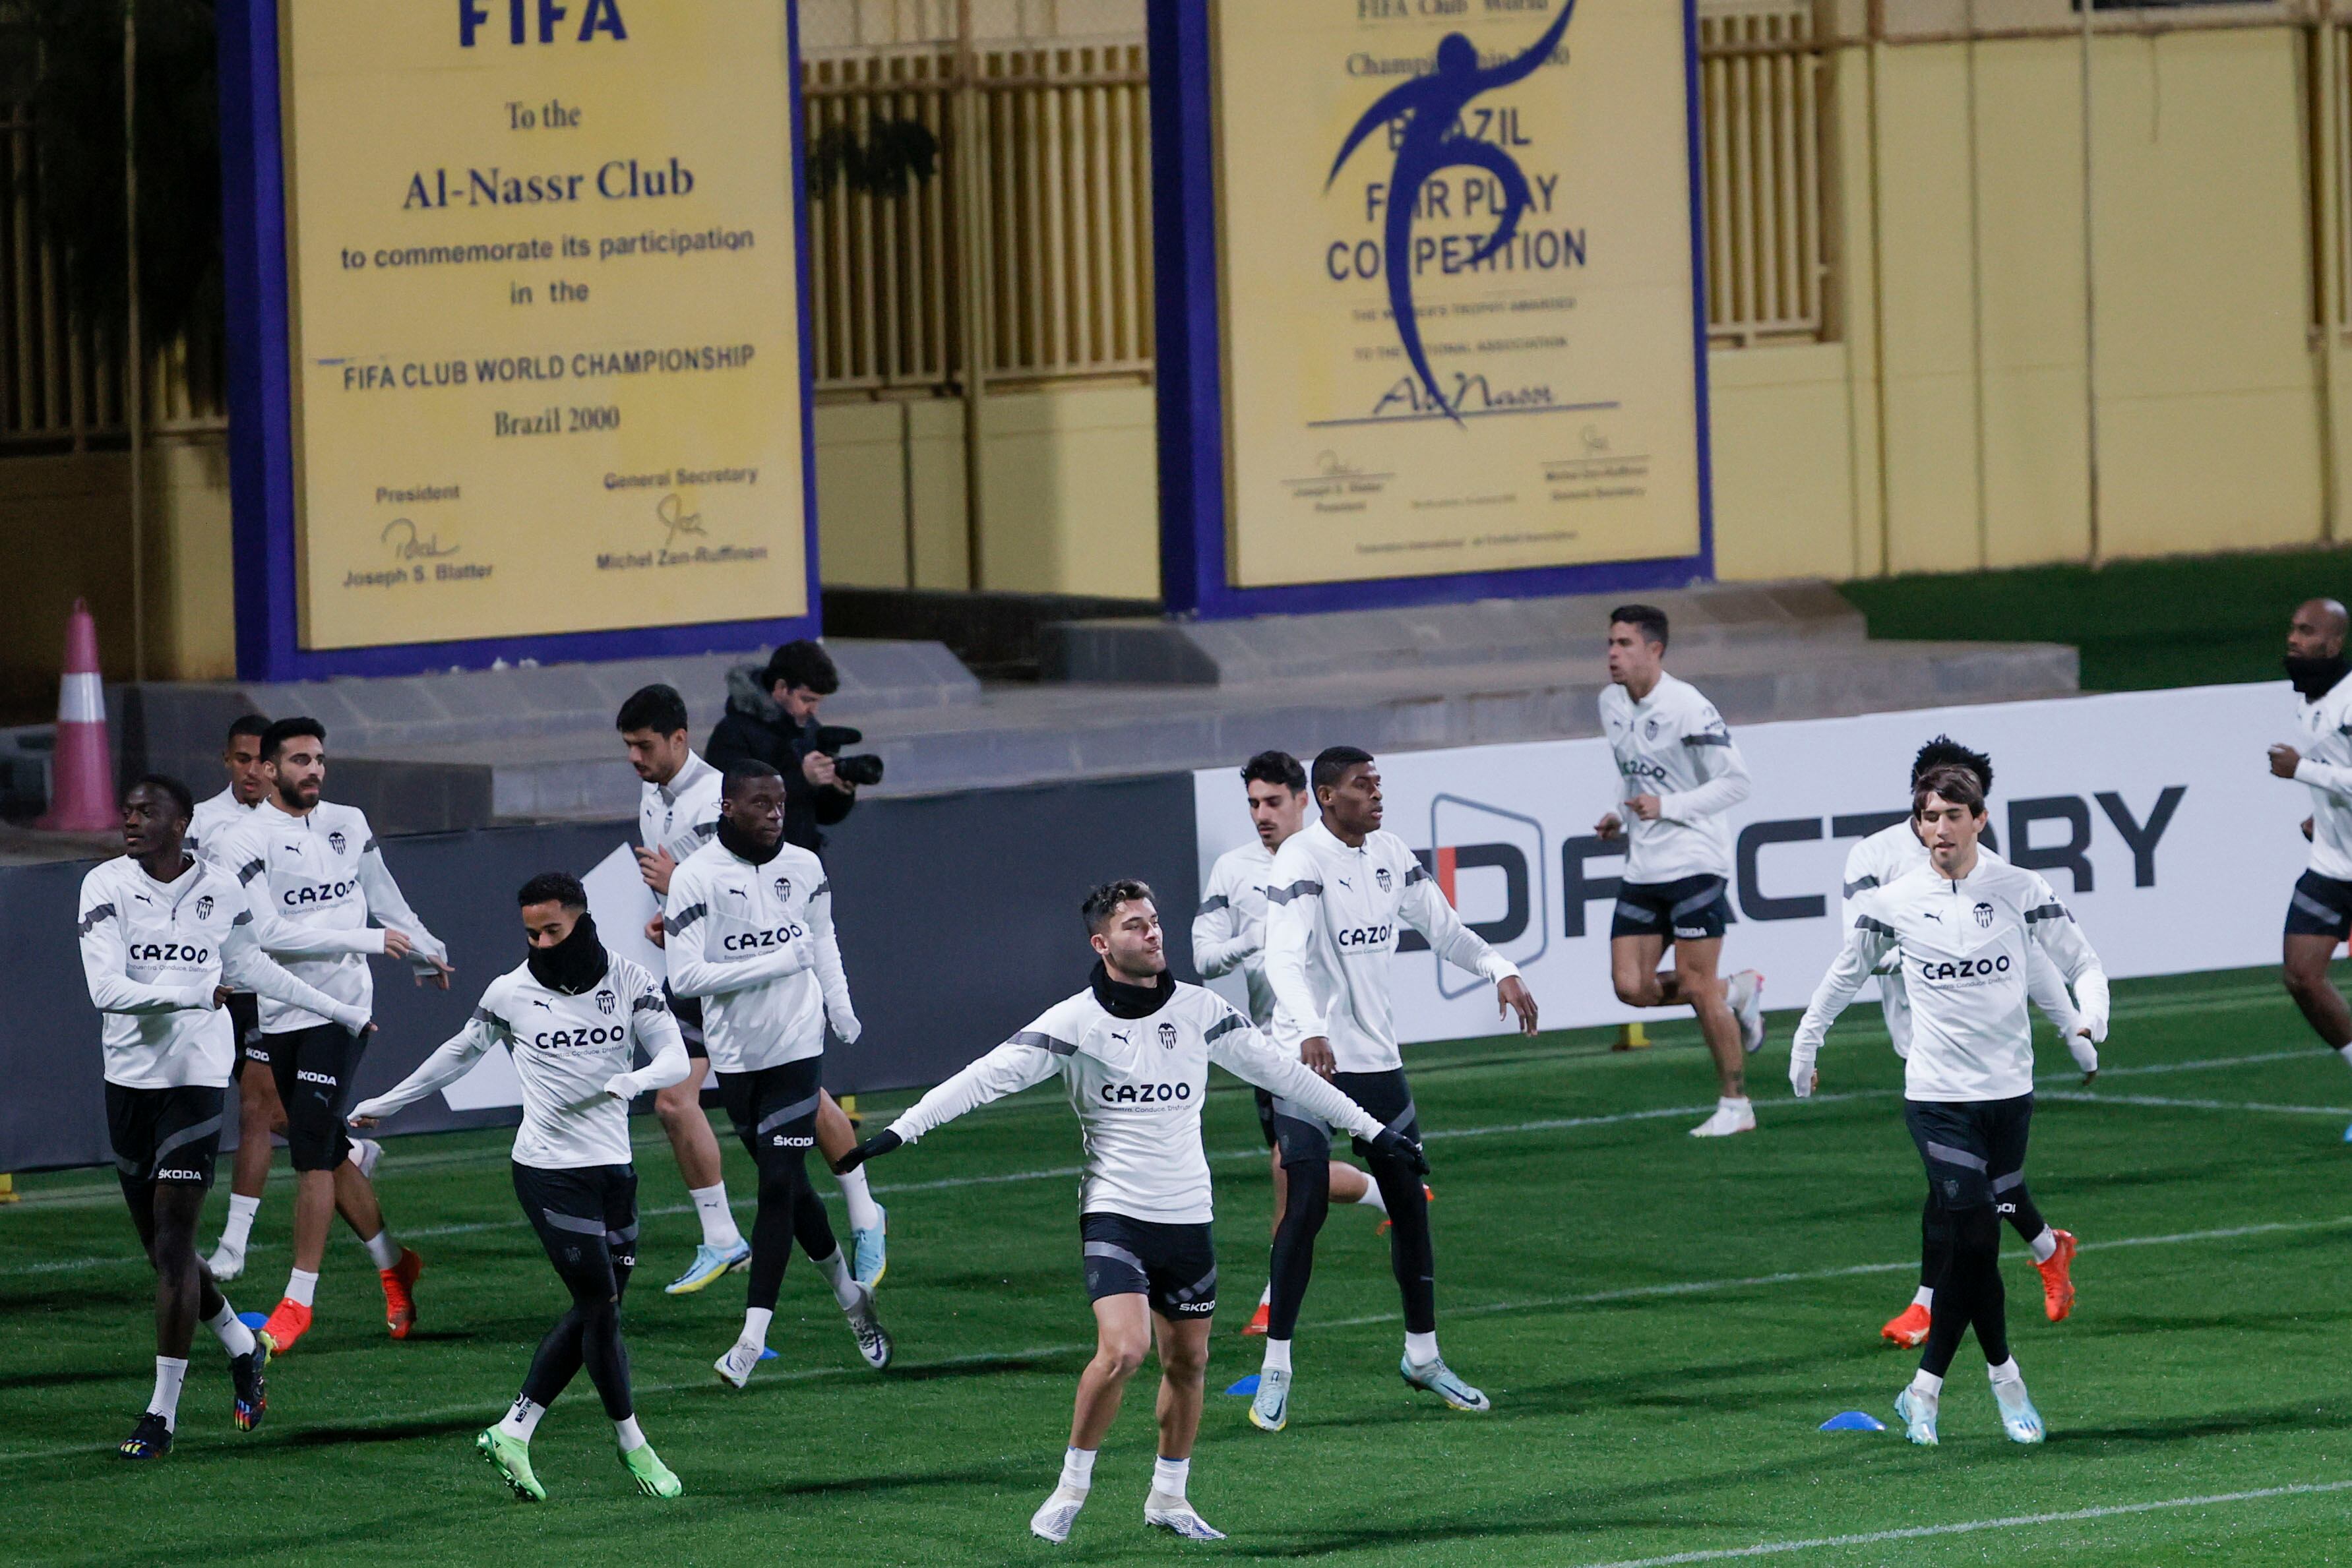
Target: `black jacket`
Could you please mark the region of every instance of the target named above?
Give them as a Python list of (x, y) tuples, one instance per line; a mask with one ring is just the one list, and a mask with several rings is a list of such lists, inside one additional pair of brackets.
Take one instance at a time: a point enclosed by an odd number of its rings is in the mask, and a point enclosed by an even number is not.
[(820, 829), (842, 821), (855, 807), (855, 797), (831, 787), (812, 785), (802, 770), (802, 762), (814, 745), (817, 724), (797, 725), (771, 696), (761, 680), (762, 665), (744, 664), (730, 670), (728, 676), (729, 705), (703, 752), (705, 759), (722, 773), (735, 763), (749, 760), (767, 762), (782, 775), (786, 794), (783, 840), (813, 852), (820, 852), (824, 840)]

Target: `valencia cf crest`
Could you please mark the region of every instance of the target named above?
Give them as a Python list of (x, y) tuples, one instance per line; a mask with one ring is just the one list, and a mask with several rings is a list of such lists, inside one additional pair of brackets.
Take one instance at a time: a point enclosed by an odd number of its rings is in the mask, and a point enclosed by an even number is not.
[(1644, 737), (1654, 741), (1658, 733), (1658, 721), (1654, 716), (1646, 720), (1644, 726)]
[(774, 881), (774, 886), (777, 896), (781, 899), (789, 899), (791, 895), (791, 882), (788, 876), (779, 876)]
[(1994, 913), (1993, 905), (1987, 902), (1979, 902), (1975, 904), (1973, 912), (1976, 923), (1982, 929), (1990, 929), (1993, 924)]
[(1385, 867), (1376, 868), (1375, 880), (1378, 887), (1383, 894), (1391, 891), (1392, 884), (1391, 873)]
[(198, 921), (209, 920), (215, 902), (211, 894), (200, 895), (195, 904), (195, 915)]
[(610, 1015), (614, 1012), (616, 1006), (616, 998), (614, 994), (609, 988), (598, 990), (595, 998), (596, 1004), (601, 1013)]
[(1176, 1026), (1171, 1022), (1163, 1021), (1157, 1028), (1158, 1038), (1164, 1049), (1172, 1051), (1177, 1043), (1178, 1032)]
[(330, 831), (328, 838), (331, 848), (334, 853), (340, 855), (345, 852), (348, 841), (344, 833), (338, 830)]

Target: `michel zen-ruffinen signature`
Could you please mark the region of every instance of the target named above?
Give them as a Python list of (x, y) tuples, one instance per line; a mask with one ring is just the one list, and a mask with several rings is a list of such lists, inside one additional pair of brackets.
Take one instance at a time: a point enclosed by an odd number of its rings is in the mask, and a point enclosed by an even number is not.
[(656, 517), (668, 531), (665, 548), (674, 548), (681, 535), (705, 536), (706, 532), (698, 513), (685, 513), (683, 498), (676, 491), (664, 496), (656, 507)]
[(404, 562), (456, 555), (460, 548), (457, 544), (441, 545), (436, 534), (420, 535), (413, 520), (402, 517), (390, 521), (381, 532), (380, 540), (390, 549), (395, 559)]

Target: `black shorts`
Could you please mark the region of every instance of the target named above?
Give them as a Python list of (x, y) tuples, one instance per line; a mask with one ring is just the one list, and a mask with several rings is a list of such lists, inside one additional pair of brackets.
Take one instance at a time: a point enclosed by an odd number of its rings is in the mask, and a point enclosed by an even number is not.
[[(1335, 1072), (1332, 1081), (1335, 1086), (1371, 1114), (1417, 1142), (1420, 1138), (1416, 1108), (1402, 1068), (1373, 1072)], [(1331, 1128), (1314, 1113), (1280, 1097), (1268, 1096), (1274, 1144), (1285, 1166), (1329, 1161)], [(1357, 1153), (1369, 1156), (1370, 1145), (1360, 1138), (1352, 1141)]]
[(663, 994), (677, 1023), (688, 1055), (691, 1059), (708, 1060), (708, 1051), (702, 1024), (702, 1011), (700, 998), (681, 998), (675, 997), (665, 983)]
[(232, 1022), (235, 1054), (233, 1076), (239, 1077), (251, 1067), (268, 1068), (268, 1055), (261, 1041), (258, 1019), (257, 996), (249, 992), (232, 992), (226, 1006)]
[(2324, 936), (2340, 942), (2352, 936), (2352, 883), (2305, 871), (2296, 882), (2284, 921), (2285, 936)]
[(222, 1126), (225, 1090), (213, 1086), (133, 1088), (109, 1082), (104, 1085), (110, 1135), (119, 1173), (128, 1181), (168, 1181), (191, 1183), (201, 1188), (211, 1186)]
[(1932, 1200), (1943, 1208), (1954, 1210), (2000, 1205), (2022, 1184), (2034, 1097), (2030, 1093), (2005, 1100), (1959, 1103), (1905, 1101), (1906, 1124), (1927, 1167)]
[(1621, 883), (1611, 926), (1611, 937), (1661, 936), (1669, 946), (1676, 939), (1694, 940), (1722, 938), (1731, 915), (1724, 877), (1699, 874), (1660, 883)]
[(821, 1099), (822, 1056), (815, 1056), (743, 1073), (720, 1073), (719, 1079), (720, 1096), (739, 1137), (756, 1163), (780, 1156), (795, 1157), (814, 1149), (816, 1117)]
[(329, 1023), (260, 1037), (287, 1120), (286, 1136), (295, 1171), (333, 1171), (348, 1158), (352, 1148), (344, 1118), (351, 1098), (352, 1084), (364, 1048), (364, 1039), (334, 1023)]
[(511, 1167), (517, 1197), (558, 1272), (634, 1268), (638, 1227), (635, 1173), (630, 1165), (549, 1169), (515, 1163)]
[(1270, 1148), (1279, 1148), (1279, 1136), (1276, 1120), (1276, 1098), (1270, 1092), (1261, 1088), (1255, 1088), (1254, 1093), (1261, 1131), (1265, 1144)]
[(1144, 1294), (1152, 1312), (1171, 1320), (1209, 1319), (1215, 1311), (1217, 1271), (1212, 1225), (1148, 1222), (1115, 1213), (1097, 1212), (1081, 1215), (1084, 1269), (1090, 1301), (1122, 1294)]

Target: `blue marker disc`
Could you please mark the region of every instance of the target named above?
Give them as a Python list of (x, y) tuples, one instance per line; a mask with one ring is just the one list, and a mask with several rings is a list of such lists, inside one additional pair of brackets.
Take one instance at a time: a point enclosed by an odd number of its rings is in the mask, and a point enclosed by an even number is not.
[(1864, 1412), (1851, 1410), (1838, 1414), (1823, 1423), (1819, 1429), (1824, 1431), (1883, 1431), (1886, 1429), (1884, 1423)]
[(1234, 1383), (1224, 1391), (1228, 1396), (1253, 1396), (1258, 1390), (1260, 1378), (1258, 1374), (1253, 1373)]
[(761, 1362), (778, 1358), (778, 1353), (772, 1348), (763, 1348), (759, 1358)]
[(258, 1312), (248, 1311), (237, 1313), (238, 1321), (249, 1329), (258, 1330), (268, 1322), (268, 1314)]

